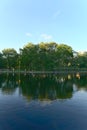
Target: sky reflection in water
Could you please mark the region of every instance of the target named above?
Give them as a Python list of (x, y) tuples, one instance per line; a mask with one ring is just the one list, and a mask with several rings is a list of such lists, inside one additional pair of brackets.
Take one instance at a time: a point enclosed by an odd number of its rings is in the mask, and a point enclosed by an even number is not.
[(15, 76), (9, 75), (0, 75), (0, 130), (20, 130), (18, 129), (24, 130), (28, 130), (26, 129), (33, 130), (35, 129), (40, 130), (49, 130), (47, 129), (54, 130), (87, 130), (87, 76), (80, 76), (80, 78), (79, 78), (72, 76), (58, 76), (60, 75), (52, 76), (35, 76), (25, 75), (27, 76), (21, 75), (13, 75)]

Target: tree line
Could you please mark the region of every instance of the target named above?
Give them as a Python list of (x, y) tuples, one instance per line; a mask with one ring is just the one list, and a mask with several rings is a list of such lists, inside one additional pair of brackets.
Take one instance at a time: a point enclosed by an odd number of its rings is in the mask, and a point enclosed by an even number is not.
[(23, 69), (30, 70), (42, 71), (51, 70), (57, 70), (61, 68), (86, 68), (87, 66), (87, 52), (84, 52), (82, 53), (74, 51), (71, 46), (64, 44), (59, 44), (55, 42), (42, 42), (38, 44), (28, 43), (22, 48), (19, 49), (19, 52), (18, 52), (13, 48), (9, 48), (3, 49), (0, 53), (0, 69), (18, 69), (25, 70)]

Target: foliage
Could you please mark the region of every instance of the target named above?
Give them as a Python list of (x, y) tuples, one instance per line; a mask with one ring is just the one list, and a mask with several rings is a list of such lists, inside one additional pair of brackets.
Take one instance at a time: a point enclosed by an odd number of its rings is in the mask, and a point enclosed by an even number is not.
[(35, 70), (39, 71), (38, 70), (44, 71), (45, 70), (58, 70), (60, 68), (86, 68), (87, 66), (86, 64), (87, 60), (87, 52), (81, 53), (75, 52), (72, 48), (72, 47), (65, 44), (59, 44), (55, 42), (42, 42), (38, 44), (28, 43), (22, 48), (19, 49), (20, 52), (18, 54), (15, 49), (11, 48), (9, 48), (2, 50), (2, 53), (0, 53), (0, 69), (5, 68), (11, 69), (13, 68), (18, 69)]
[(17, 61), (18, 55), (15, 49), (11, 48), (6, 49), (2, 50), (3, 59), (5, 60), (6, 64), (6, 68), (11, 69), (11, 68), (15, 68), (17, 64)]

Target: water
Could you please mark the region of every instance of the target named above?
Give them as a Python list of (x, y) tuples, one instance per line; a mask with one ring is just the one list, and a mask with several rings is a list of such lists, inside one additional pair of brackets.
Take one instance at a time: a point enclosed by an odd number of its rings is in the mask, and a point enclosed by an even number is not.
[(2, 75), (1, 73), (0, 78), (0, 130), (52, 130), (87, 130), (87, 76), (85, 75), (78, 77), (67, 75), (62, 76), (56, 75), (52, 76), (52, 75), (48, 76), (44, 75), (32, 75), (34, 76), (26, 75), (10, 75), (6, 74)]

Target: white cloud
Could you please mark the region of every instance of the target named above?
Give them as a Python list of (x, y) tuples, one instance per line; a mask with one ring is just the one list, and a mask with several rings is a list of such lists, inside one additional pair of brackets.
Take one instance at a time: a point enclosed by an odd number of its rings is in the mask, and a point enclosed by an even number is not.
[(41, 37), (46, 40), (51, 40), (52, 38), (52, 36), (50, 35), (45, 34), (41, 34)]
[(26, 33), (26, 36), (31, 37), (32, 37), (32, 34), (30, 33)]
[(53, 16), (55, 18), (57, 18), (61, 13), (59, 10), (55, 12)]

